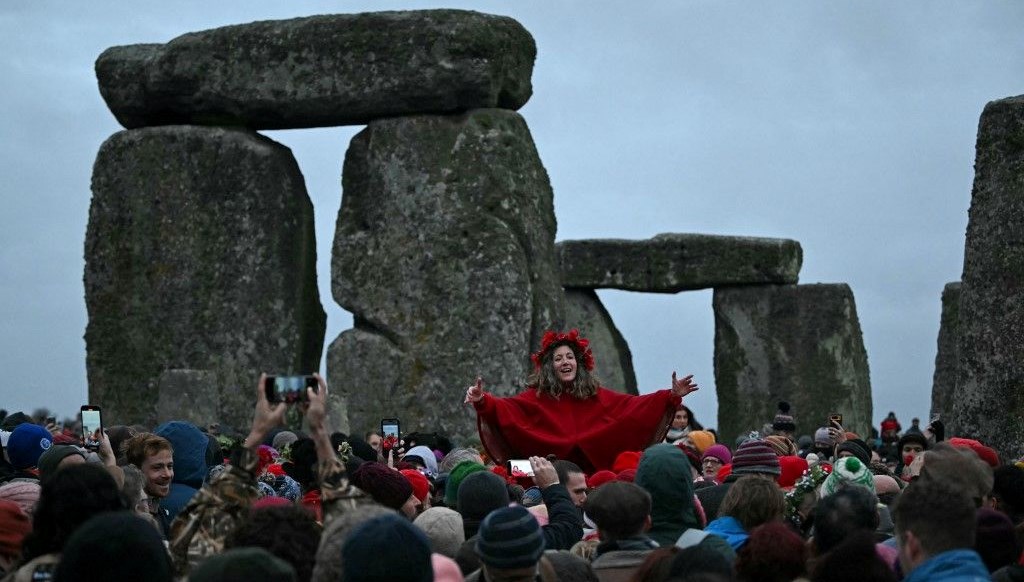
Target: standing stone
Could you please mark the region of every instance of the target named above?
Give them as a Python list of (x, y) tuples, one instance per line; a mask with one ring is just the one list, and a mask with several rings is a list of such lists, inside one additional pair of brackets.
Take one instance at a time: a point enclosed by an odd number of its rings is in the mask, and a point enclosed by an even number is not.
[(179, 383), (166, 375), (169, 370), (203, 370), (199, 384), (206, 389), (219, 388), (211, 416), (230, 425), (243, 428), (250, 423), (258, 373), (310, 373), (318, 369), (325, 323), (316, 284), (313, 210), (291, 150), (253, 132), (189, 126), (170, 126), (118, 132), (102, 144), (93, 170), (93, 194), (85, 246), (85, 292), (89, 319), (86, 338), (90, 401), (102, 406), (108, 423), (153, 425), (168, 418), (158, 418), (158, 409), (173, 409), (167, 400), (176, 396), (199, 407), (208, 401), (190, 394), (165, 395)]
[(772, 421), (779, 400), (790, 401), (797, 426), (797, 434), (811, 434), (825, 423), (830, 413), (843, 413), (845, 428), (866, 436), (871, 425), (872, 402), (867, 358), (852, 292), (846, 284), (815, 284), (809, 285), (759, 286), (716, 289), (712, 300), (715, 317), (715, 376), (719, 410), (718, 427), (724, 441), (730, 443), (738, 436)]
[(941, 298), (942, 308), (934, 373), (930, 416), (941, 415), (943, 419), (948, 419), (952, 411), (953, 400), (957, 377), (958, 354), (957, 350), (961, 288), (961, 282), (952, 282), (945, 285)]
[(566, 287), (611, 288), (633, 291), (667, 293), (735, 285), (770, 284), (796, 284), (802, 262), (802, 250), (798, 241), (787, 239), (694, 234), (666, 233), (646, 240), (592, 239), (562, 241), (556, 245), (563, 283)]
[(952, 422), (953, 434), (978, 439), (1014, 459), (1024, 453), (1024, 95), (988, 103), (980, 119), (976, 149), (975, 176), (967, 231), (959, 315), (959, 368)]
[(532, 94), (531, 74), (537, 50), (533, 38), (520, 24), (511, 18), (462, 10), (423, 10), (417, 11), (327, 15), (235, 25), (183, 35), (167, 43), (111, 47), (101, 54), (95, 65), (102, 96), (119, 122), (127, 128), (167, 124), (238, 125), (256, 129), (280, 129), (362, 124), (378, 118), (423, 113), (457, 112), (480, 107), (522, 108)]
[(384, 416), (399, 416), (403, 430), (442, 430), (457, 438), (476, 434), (474, 412), (462, 404), (466, 387), (481, 375), (486, 389), (505, 396), (523, 385), (530, 368), (529, 356), (546, 328), (562, 326), (564, 301), (554, 257), (555, 223), (552, 190), (526, 124), (516, 112), (487, 108), (458, 116), (417, 116), (375, 121), (353, 138), (345, 159), (343, 178), (344, 194), (337, 224), (332, 261), (332, 289), (335, 300), (354, 315), (355, 328), (342, 333), (328, 349), (328, 374), (343, 402), (333, 403), (335, 416), (347, 411), (351, 425), (337, 418), (350, 431), (374, 428)]
[(578, 328), (583, 336), (589, 340), (595, 361), (595, 374), (606, 388), (633, 395), (639, 394), (630, 350), (624, 338), (615, 325), (596, 292), (590, 289), (579, 289), (569, 288), (565, 290), (566, 316), (569, 326)]

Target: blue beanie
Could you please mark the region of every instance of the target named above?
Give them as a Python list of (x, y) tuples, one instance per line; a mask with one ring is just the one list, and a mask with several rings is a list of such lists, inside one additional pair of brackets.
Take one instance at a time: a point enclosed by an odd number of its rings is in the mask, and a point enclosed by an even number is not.
[(346, 582), (433, 582), (433, 570), (430, 543), (425, 534), (408, 520), (392, 512), (369, 520), (354, 529), (349, 535), (342, 548), (342, 579)]
[(9, 437), (6, 448), (11, 464), (15, 469), (22, 470), (36, 467), (40, 457), (52, 444), (52, 434), (41, 426), (29, 423), (24, 423), (17, 426)]

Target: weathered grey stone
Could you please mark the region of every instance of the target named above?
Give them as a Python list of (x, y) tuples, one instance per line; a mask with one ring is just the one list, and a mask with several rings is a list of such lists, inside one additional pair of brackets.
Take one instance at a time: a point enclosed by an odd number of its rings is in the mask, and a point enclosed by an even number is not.
[(520, 108), (532, 94), (531, 76), (536, 50), (532, 36), (512, 18), (461, 10), (423, 10), (419, 11), (327, 15), (229, 26), (180, 36), (163, 45), (114, 46), (101, 54), (95, 65), (102, 96), (120, 123), (129, 128), (165, 124), (238, 125), (258, 129), (279, 129), (361, 124), (380, 118), (410, 114), (455, 112), (480, 107)]
[(630, 351), (628, 345), (615, 325), (600, 299), (593, 290), (569, 288), (565, 292), (566, 308), (566, 319), (571, 327), (577, 327), (583, 336), (588, 338), (595, 360), (595, 374), (606, 388), (630, 394), (639, 394)]
[(646, 240), (600, 239), (562, 241), (556, 245), (564, 286), (569, 287), (596, 288), (611, 288), (634, 291), (668, 293), (725, 286), (755, 284), (785, 284), (797, 282), (802, 260), (802, 249), (797, 240), (693, 234), (661, 234)]
[(961, 286), (961, 282), (952, 282), (945, 285), (941, 299), (942, 309), (933, 383), (930, 416), (941, 415), (943, 419), (948, 419), (952, 411), (953, 396), (957, 378), (958, 355), (957, 351)]
[(955, 435), (979, 439), (1014, 459), (1024, 453), (1024, 139), (1024, 95), (987, 103), (980, 120), (976, 148), (975, 174), (966, 240), (959, 315), (959, 355), (958, 378), (953, 408), (952, 428)]
[(218, 420), (234, 426), (247, 426), (251, 421), (256, 379), (261, 370), (273, 373), (309, 373), (318, 369), (325, 322), (316, 286), (313, 212), (301, 175), (290, 150), (254, 132), (189, 126), (171, 126), (118, 132), (102, 144), (94, 167), (90, 215), (85, 246), (85, 293), (89, 319), (86, 338), (90, 401), (102, 405), (110, 423), (156, 424), (161, 401), (177, 396), (183, 400), (193, 396), (160, 394), (178, 385), (163, 374), (170, 369), (204, 370), (203, 386), (217, 386)]
[(843, 413), (845, 428), (866, 436), (871, 425), (872, 402), (867, 358), (852, 292), (846, 284), (816, 284), (812, 285), (757, 286), (716, 289), (713, 298), (715, 318), (715, 376), (719, 410), (718, 429), (725, 442), (772, 421), (779, 400), (790, 401), (799, 434), (811, 434), (825, 423), (829, 413)]
[(418, 116), (376, 121), (354, 137), (347, 152), (343, 176), (344, 194), (337, 224), (332, 261), (332, 291), (337, 302), (354, 314), (355, 329), (342, 333), (328, 351), (328, 372), (336, 393), (348, 401), (334, 410), (347, 410), (353, 431), (376, 426), (382, 416), (401, 417), (403, 430), (438, 429), (457, 437), (475, 434), (475, 414), (461, 405), (466, 387), (480, 374), (488, 390), (507, 395), (523, 384), (530, 367), (529, 354), (546, 328), (562, 325), (564, 302), (554, 258), (555, 223), (551, 187), (524, 120), (512, 111), (485, 108), (460, 116)]
[(183, 420), (199, 426), (206, 426), (211, 423), (220, 421), (219, 412), (220, 390), (216, 373), (204, 370), (170, 369), (160, 374), (156, 381), (157, 404), (156, 417), (161, 420)]

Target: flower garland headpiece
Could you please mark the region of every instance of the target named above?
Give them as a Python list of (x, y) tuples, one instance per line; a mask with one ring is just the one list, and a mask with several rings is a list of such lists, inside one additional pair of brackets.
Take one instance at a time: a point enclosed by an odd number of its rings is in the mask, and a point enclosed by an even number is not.
[(540, 369), (544, 358), (553, 345), (558, 344), (570, 344), (574, 347), (574, 351), (579, 354), (584, 368), (588, 371), (592, 371), (594, 367), (594, 360), (593, 355), (589, 347), (589, 340), (580, 336), (578, 329), (573, 329), (566, 333), (561, 333), (550, 330), (546, 331), (542, 339), (541, 348), (538, 352), (530, 355), (536, 369)]

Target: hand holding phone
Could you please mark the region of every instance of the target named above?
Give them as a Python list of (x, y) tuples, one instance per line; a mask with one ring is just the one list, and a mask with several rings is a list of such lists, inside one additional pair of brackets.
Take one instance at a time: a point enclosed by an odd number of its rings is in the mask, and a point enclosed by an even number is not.
[(102, 437), (103, 426), (100, 407), (93, 405), (82, 405), (80, 409), (82, 420), (82, 443), (88, 449), (94, 450), (99, 448)]
[(401, 444), (400, 422), (398, 418), (383, 418), (380, 423), (381, 433), (381, 447), (383, 451), (387, 451), (399, 448)]
[(267, 375), (264, 380), (264, 391), (268, 402), (275, 404), (281, 402), (292, 404), (303, 402), (308, 402), (307, 388), (312, 388), (315, 393), (319, 387), (316, 377), (309, 375), (282, 376), (276, 375)]
[(534, 477), (534, 471), (529, 459), (510, 459), (507, 463), (506, 467), (509, 475), (513, 477)]

